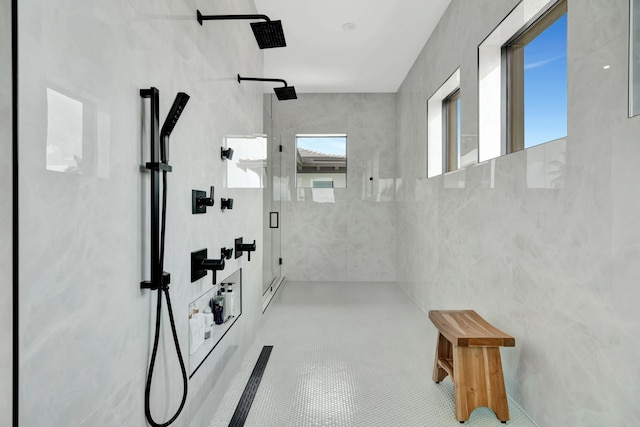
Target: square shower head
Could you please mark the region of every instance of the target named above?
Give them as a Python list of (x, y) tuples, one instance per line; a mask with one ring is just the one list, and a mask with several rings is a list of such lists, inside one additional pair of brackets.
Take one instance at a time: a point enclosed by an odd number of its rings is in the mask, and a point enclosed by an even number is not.
[(285, 47), (286, 43), (280, 19), (276, 21), (258, 22), (252, 22), (251, 25), (256, 40), (260, 49), (281, 47)]
[(283, 87), (278, 87), (274, 88), (274, 91), (279, 101), (280, 100), (286, 100), (297, 99), (297, 95), (294, 86), (287, 86)]

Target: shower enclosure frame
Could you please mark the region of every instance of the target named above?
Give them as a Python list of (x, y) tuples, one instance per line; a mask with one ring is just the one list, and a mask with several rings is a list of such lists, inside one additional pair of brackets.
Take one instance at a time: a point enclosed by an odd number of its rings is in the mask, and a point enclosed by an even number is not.
[[(265, 221), (263, 227), (264, 248), (263, 255), (263, 288), (262, 307), (264, 312), (284, 280), (282, 269), (283, 260), (281, 246), (281, 232), (283, 223), (282, 210), (282, 163), (283, 147), (279, 136), (274, 136), (271, 116), (272, 110), (272, 103), (276, 101), (273, 94), (265, 95), (264, 123), (265, 127), (264, 132), (267, 139), (267, 174), (263, 197), (263, 217)], [(272, 222), (272, 217), (277, 219), (276, 223)]]

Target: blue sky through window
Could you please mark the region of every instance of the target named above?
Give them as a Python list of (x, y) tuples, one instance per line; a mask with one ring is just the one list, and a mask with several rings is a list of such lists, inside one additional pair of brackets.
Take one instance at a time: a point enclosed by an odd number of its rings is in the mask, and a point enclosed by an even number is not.
[(346, 136), (316, 136), (310, 137), (296, 136), (297, 144), (297, 148), (303, 148), (326, 154), (341, 155), (346, 156)]
[(525, 131), (524, 140), (526, 148), (567, 136), (567, 15), (565, 14), (528, 44), (524, 50), (524, 121)]

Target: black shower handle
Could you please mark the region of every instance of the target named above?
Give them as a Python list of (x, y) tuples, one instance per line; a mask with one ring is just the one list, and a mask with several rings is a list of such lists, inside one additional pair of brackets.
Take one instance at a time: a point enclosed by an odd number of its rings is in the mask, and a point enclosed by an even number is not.
[(225, 262), (224, 258), (220, 258), (222, 259), (203, 259), (201, 262), (201, 266), (203, 269), (215, 271), (216, 270), (223, 270), (225, 267)]
[(244, 243), (240, 245), (241, 250), (244, 251), (248, 252), (248, 261), (250, 261), (251, 256), (251, 252), (256, 250), (256, 242), (254, 239), (253, 243), (249, 244)]
[(197, 200), (197, 205), (200, 206), (213, 206), (214, 204), (214, 196), (213, 198), (214, 192), (214, 186), (210, 186), (210, 197), (199, 197)]
[(256, 242), (254, 239), (253, 243), (241, 243), (238, 245), (238, 249), (242, 251), (246, 251), (248, 252), (255, 251), (256, 249)]

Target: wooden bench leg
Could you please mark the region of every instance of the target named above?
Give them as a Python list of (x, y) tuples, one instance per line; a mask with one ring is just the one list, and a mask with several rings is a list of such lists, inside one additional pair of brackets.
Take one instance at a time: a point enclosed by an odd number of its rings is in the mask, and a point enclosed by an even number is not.
[(479, 407), (487, 407), (493, 410), (500, 421), (509, 421), (509, 412), (500, 356), (499, 347), (465, 347), (455, 346), (454, 351), (454, 378), (456, 417), (458, 421), (467, 421), (473, 410)]
[(443, 359), (452, 359), (453, 357), (452, 345), (443, 335), (439, 333), (437, 340), (436, 351), (432, 378), (434, 382), (438, 383), (442, 381), (447, 376), (447, 372), (438, 365), (438, 360), (442, 358)]

